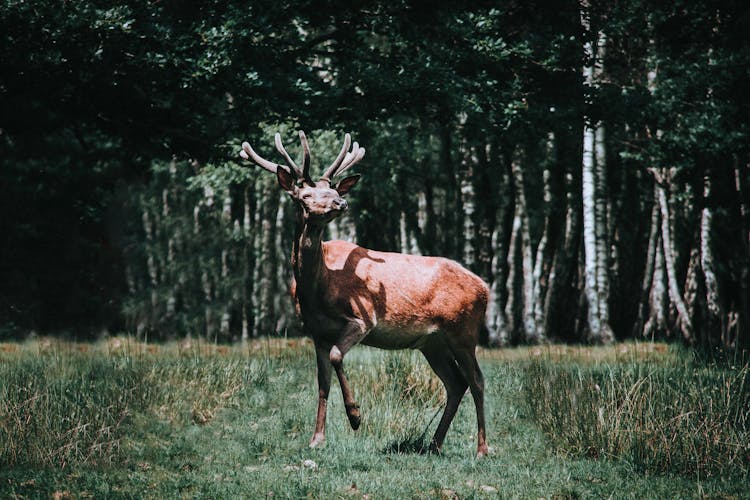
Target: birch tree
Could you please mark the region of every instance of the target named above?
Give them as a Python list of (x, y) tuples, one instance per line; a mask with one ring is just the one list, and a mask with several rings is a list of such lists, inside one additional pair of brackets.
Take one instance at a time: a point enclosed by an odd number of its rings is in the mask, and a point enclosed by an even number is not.
[[(584, 115), (583, 140), (582, 185), (584, 257), (586, 303), (588, 308), (588, 320), (589, 340), (595, 343), (610, 343), (615, 339), (609, 323), (608, 302), (608, 274), (606, 240), (606, 206), (602, 189), (605, 184), (604, 177), (606, 169), (604, 150), (603, 124), (589, 114)], [(590, 96), (593, 92), (597, 84), (596, 79), (602, 69), (596, 69), (597, 62), (601, 65), (602, 52), (606, 40), (603, 34), (592, 30), (588, 0), (581, 0), (581, 22), (584, 32), (584, 56), (585, 60), (583, 70), (584, 86)], [(601, 144), (596, 144), (597, 135)], [(599, 155), (594, 151), (598, 147)]]

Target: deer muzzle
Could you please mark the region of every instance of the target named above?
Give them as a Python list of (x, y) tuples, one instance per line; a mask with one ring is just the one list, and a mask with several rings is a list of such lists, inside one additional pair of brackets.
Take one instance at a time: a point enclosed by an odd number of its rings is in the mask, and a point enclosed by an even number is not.
[(344, 199), (342, 198), (338, 198), (333, 201), (333, 205), (334, 209), (342, 211), (344, 211), (348, 209), (348, 202)]

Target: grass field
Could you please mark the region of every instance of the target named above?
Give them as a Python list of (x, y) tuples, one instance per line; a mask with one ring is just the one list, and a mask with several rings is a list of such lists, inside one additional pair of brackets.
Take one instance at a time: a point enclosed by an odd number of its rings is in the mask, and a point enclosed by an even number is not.
[(443, 402), (442, 387), (418, 352), (382, 352), (360, 346), (347, 357), (347, 372), (363, 412), (362, 426), (356, 433), (349, 428), (337, 384), (333, 385), (329, 405), (327, 443), (324, 449), (308, 449), (317, 398), (313, 349), (309, 340), (259, 340), (244, 346), (216, 346), (197, 342), (148, 346), (122, 337), (95, 344), (79, 344), (45, 340), (0, 345), (0, 497), (124, 497), (437, 498), (508, 497), (531, 498), (619, 498), (750, 497), (750, 378), (747, 364), (705, 365), (686, 351), (661, 344), (625, 344), (604, 348), (554, 346), (482, 351), (479, 358), (486, 380), (490, 457), (475, 461), (475, 414), (468, 394), (449, 432), (441, 457), (410, 452), (434, 431)]

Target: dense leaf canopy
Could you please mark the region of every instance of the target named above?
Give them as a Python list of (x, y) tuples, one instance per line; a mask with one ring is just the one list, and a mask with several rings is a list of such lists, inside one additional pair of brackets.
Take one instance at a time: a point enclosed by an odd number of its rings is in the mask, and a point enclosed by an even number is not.
[[(582, 283), (577, 277), (579, 231), (566, 225), (566, 211), (580, 212), (582, 130), (586, 125), (606, 127), (606, 185), (600, 193), (608, 208), (610, 301), (617, 337), (631, 336), (644, 302), (642, 288), (648, 269), (649, 225), (655, 178), (668, 188), (679, 286), (689, 296), (690, 263), (703, 205), (714, 209), (710, 234), (733, 243), (714, 245), (725, 333), (733, 319), (748, 314), (746, 292), (749, 165), (750, 11), (741, 1), (627, 2), (441, 2), (238, 1), (180, 2), (5, 0), (0, 8), (0, 159), (2, 225), (0, 304), (0, 336), (36, 331), (98, 332), (102, 329), (146, 328), (172, 335), (208, 333), (209, 309), (223, 318), (226, 340), (265, 315), (292, 314), (291, 302), (265, 306), (259, 283), (273, 296), (285, 296), (285, 272), (264, 277), (265, 267), (285, 268), (285, 255), (263, 256), (287, 250), (293, 217), (271, 181), (239, 163), (236, 154), (240, 141), (249, 140), (268, 157), (276, 129), (290, 142), (296, 127), (312, 132), (314, 168), (322, 168), (334, 157), (342, 133), (349, 130), (368, 150), (351, 217), (332, 230), (373, 248), (445, 255), (463, 262), (497, 288), (498, 303), (513, 315), (513, 235), (513, 218), (523, 190), (529, 236), (518, 252), (540, 248), (539, 294), (561, 297), (547, 300), (555, 331), (546, 331), (549, 338), (582, 339)], [(563, 258), (572, 270), (551, 285), (550, 270)], [(513, 183), (512, 163), (521, 155), (522, 183)], [(167, 311), (182, 318), (167, 325), (153, 321)], [(585, 43), (602, 45), (594, 61), (586, 58)], [(584, 67), (594, 67), (595, 85), (584, 80)], [(261, 334), (288, 324), (270, 321)]]

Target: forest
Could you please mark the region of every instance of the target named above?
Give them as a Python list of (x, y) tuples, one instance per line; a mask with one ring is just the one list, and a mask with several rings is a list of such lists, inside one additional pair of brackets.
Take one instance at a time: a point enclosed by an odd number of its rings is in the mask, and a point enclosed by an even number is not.
[(368, 150), (354, 171), (363, 177), (349, 196), (350, 211), (329, 226), (328, 238), (349, 240), (371, 249), (450, 257), (476, 273), (491, 287), (488, 346), (566, 342), (605, 344), (628, 339), (675, 340), (695, 347), (750, 349), (750, 7), (741, 0), (618, 1), (566, 0), (557, 3), (507, 0), (469, 2), (276, 0), (180, 2), (5, 0), (0, 8), (2, 74), (0, 78), (0, 233), (0, 340), (24, 337), (32, 333), (90, 339), (125, 331), (145, 341), (196, 338), (222, 343), (270, 335), (294, 336), (302, 334), (289, 291), (295, 209), (272, 177), (238, 157), (242, 141), (275, 162), (274, 135), (278, 131), (292, 156), (301, 154), (296, 131), (304, 129), (311, 143), (314, 172), (322, 172), (335, 158), (346, 132)]

